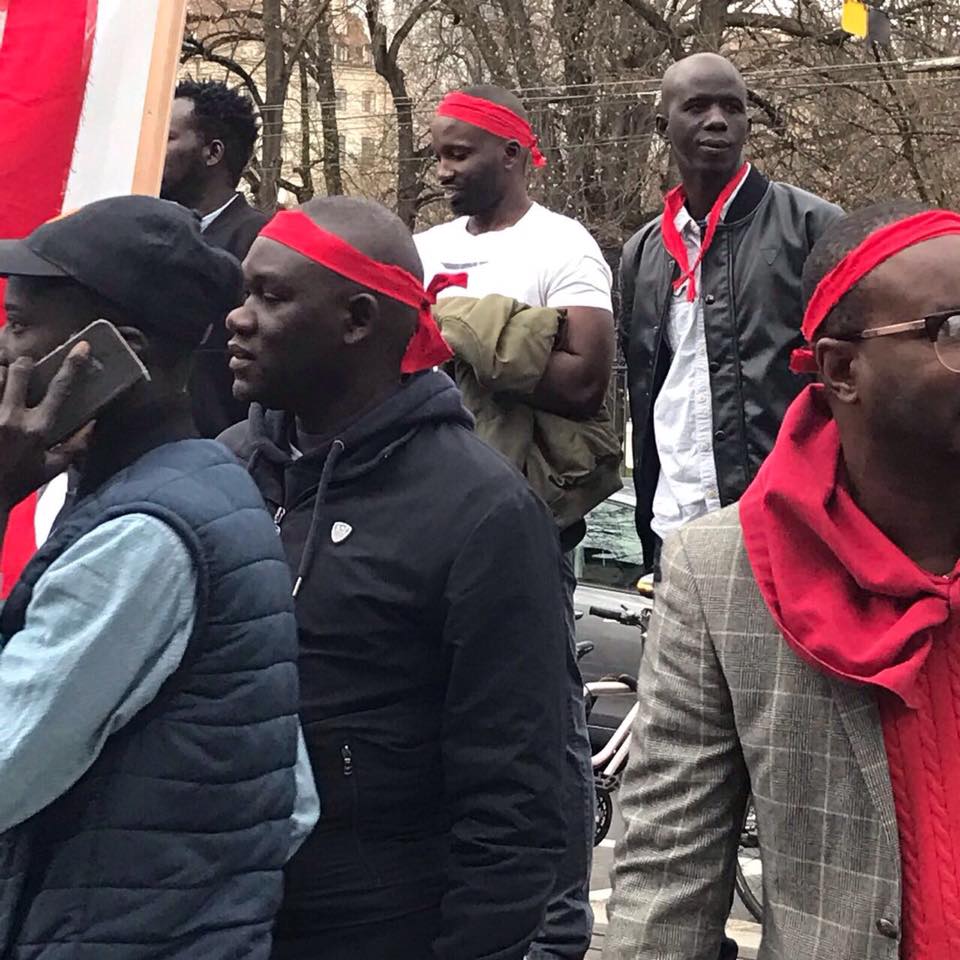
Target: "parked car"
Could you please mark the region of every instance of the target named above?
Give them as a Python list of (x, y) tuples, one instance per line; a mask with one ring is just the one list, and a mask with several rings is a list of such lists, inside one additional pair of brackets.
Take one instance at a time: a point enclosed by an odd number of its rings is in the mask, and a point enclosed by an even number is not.
[[(591, 612), (592, 607), (638, 615), (651, 606), (651, 601), (637, 590), (637, 583), (643, 574), (642, 548), (634, 526), (635, 495), (628, 480), (625, 487), (597, 506), (587, 517), (587, 534), (575, 551), (575, 568), (578, 580), (574, 603), (580, 617), (577, 623), (577, 639), (594, 643), (594, 649), (579, 663), (584, 681), (591, 682), (607, 676), (627, 674), (636, 679), (642, 652), (643, 634), (640, 629)], [(589, 723), (591, 740), (595, 750), (604, 744), (623, 719), (632, 704), (628, 697), (600, 697), (591, 713)]]

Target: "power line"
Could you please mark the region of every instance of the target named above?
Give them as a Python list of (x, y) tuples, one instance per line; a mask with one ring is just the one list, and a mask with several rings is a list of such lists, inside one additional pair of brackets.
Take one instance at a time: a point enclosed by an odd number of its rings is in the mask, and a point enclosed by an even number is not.
[[(795, 84), (790, 87), (790, 92), (800, 92), (804, 95), (796, 99), (803, 99), (811, 92), (820, 92), (832, 89), (843, 89), (855, 94), (857, 87), (894, 86), (908, 85), (917, 89), (939, 89), (960, 83), (960, 75), (948, 77), (903, 77), (875, 78), (852, 81), (835, 80), (818, 83)], [(581, 110), (592, 112), (603, 109), (635, 105), (637, 100), (631, 96), (620, 96), (589, 103), (570, 104), (565, 110)], [(395, 123), (397, 119), (396, 111), (378, 113), (360, 114), (348, 114), (337, 117), (338, 128), (341, 124), (363, 124), (381, 120), (386, 125)], [(299, 117), (295, 119), (263, 120), (260, 128), (268, 131), (277, 128), (295, 127), (299, 121)], [(433, 107), (414, 107), (411, 112), (415, 120), (434, 116)], [(578, 100), (580, 97), (560, 98), (556, 102)], [(318, 117), (316, 123), (322, 122)]]
[[(524, 98), (527, 103), (554, 103), (577, 99), (590, 95), (590, 91), (619, 86), (639, 86), (649, 88), (632, 91), (638, 96), (659, 96), (661, 79), (653, 77), (637, 77), (590, 81), (579, 84), (542, 85), (512, 88), (512, 92), (519, 93), (538, 91), (558, 91), (541, 96)], [(744, 71), (742, 75), (746, 81), (779, 78), (790, 78), (806, 74), (824, 74), (839, 71), (876, 71), (877, 67), (891, 66), (906, 69), (912, 66), (922, 66), (930, 63), (930, 57), (917, 57), (886, 60), (757, 69)], [(318, 106), (335, 107), (337, 103), (336, 99), (315, 102)], [(284, 104), (264, 103), (261, 109), (275, 109)], [(371, 78), (380, 76), (371, 69)], [(419, 109), (432, 110), (433, 106)], [(918, 78), (897, 78), (904, 80)]]

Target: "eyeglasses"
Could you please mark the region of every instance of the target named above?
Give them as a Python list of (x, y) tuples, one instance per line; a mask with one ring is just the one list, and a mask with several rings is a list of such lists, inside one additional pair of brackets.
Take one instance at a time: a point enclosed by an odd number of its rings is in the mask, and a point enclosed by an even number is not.
[(858, 341), (899, 334), (923, 331), (933, 345), (939, 362), (951, 372), (960, 373), (960, 308), (952, 308), (915, 320), (864, 330), (856, 334), (834, 337), (833, 339), (848, 341)]

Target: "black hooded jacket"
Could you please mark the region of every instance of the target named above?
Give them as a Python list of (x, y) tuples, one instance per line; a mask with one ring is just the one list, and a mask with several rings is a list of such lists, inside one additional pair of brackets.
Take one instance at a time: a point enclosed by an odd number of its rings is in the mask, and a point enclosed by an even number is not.
[(253, 407), (248, 422), (231, 428), (222, 438), (245, 462), (276, 518), (295, 579), (300, 645), (301, 717), (321, 800), (321, 822), (288, 867), (286, 898), (279, 922), (315, 933), (440, 907), (440, 932), (433, 955), (444, 960), (521, 960), (541, 921), (563, 844), (563, 816), (560, 801), (566, 679), (558, 539), (552, 519), (517, 471), (476, 437), (455, 385), (443, 373), (429, 372), (412, 378), (385, 402), (308, 455), (294, 459), (295, 427), (289, 415)]

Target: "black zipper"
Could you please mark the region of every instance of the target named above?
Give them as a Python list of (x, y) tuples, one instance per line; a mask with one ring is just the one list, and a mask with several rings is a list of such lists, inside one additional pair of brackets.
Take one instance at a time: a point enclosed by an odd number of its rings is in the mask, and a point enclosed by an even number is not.
[(344, 777), (351, 777), (353, 774), (353, 759), (351, 750), (349, 744), (344, 744), (341, 749), (341, 754), (343, 767), (342, 767)]

